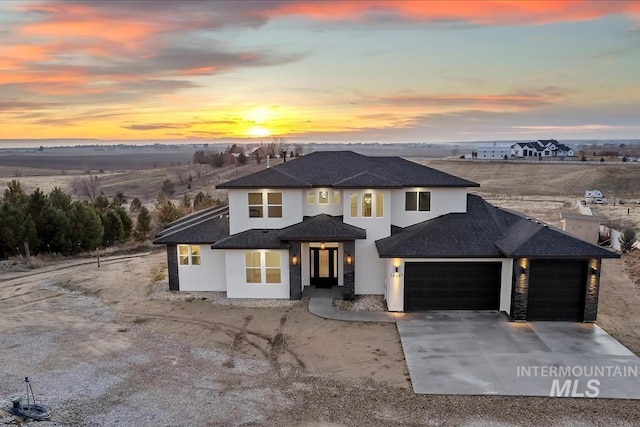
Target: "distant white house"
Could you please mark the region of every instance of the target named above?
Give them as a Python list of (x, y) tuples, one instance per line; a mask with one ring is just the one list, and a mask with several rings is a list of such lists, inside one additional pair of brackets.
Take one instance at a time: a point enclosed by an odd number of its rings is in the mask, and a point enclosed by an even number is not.
[(540, 140), (529, 142), (517, 143), (511, 146), (510, 151), (511, 157), (569, 157), (574, 156), (574, 151), (570, 147), (560, 143), (553, 139), (548, 140)]
[(510, 146), (480, 146), (477, 150), (477, 159), (505, 159), (505, 156), (510, 159), (511, 155), (511, 150), (512, 150)]

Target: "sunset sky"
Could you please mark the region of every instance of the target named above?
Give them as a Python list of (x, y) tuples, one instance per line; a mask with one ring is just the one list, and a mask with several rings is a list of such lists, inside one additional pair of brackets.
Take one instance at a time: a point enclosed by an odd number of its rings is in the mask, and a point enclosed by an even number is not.
[(157, 140), (284, 137), (297, 142), (432, 142), (486, 140), (640, 138), (640, 1), (451, 1), (247, 1), (5, 1), (0, 1), (0, 138), (80, 138)]

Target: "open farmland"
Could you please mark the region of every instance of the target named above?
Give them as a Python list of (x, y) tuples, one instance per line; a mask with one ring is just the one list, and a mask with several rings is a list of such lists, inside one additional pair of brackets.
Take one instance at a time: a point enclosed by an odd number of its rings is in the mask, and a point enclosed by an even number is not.
[(501, 161), (492, 162), (484, 161), (422, 160), (417, 162), (479, 183), (483, 192), (495, 194), (518, 196), (538, 195), (583, 197), (586, 189), (598, 189), (606, 195), (614, 193), (618, 197), (630, 199), (640, 197), (640, 163), (628, 163), (602, 164), (590, 162), (578, 163), (533, 163)]
[[(640, 197), (640, 164), (636, 163), (597, 164), (593, 163), (566, 163), (542, 164), (518, 162), (501, 162), (442, 160), (418, 160), (419, 163), (480, 183), (480, 188), (470, 190), (480, 195), (493, 204), (520, 212), (555, 226), (561, 228), (560, 211), (578, 212), (575, 207), (578, 200), (582, 199), (586, 189), (598, 189), (608, 198), (605, 205), (590, 205), (594, 214), (606, 217), (614, 227), (631, 226), (640, 231), (640, 205), (631, 202)], [(629, 202), (622, 206), (613, 206), (613, 197), (625, 199)]]
[[(640, 229), (640, 206), (629, 202), (624, 208), (612, 205), (613, 197), (633, 201), (640, 197), (640, 163), (557, 162), (553, 163), (441, 160), (419, 158), (417, 162), (479, 183), (482, 187), (471, 190), (497, 205), (519, 211), (553, 225), (560, 227), (560, 211), (573, 211), (576, 201), (582, 198), (586, 189), (600, 189), (608, 199), (606, 205), (594, 207), (594, 214), (606, 216), (615, 225), (620, 223)], [(175, 199), (180, 199), (185, 193), (192, 197), (200, 191), (209, 192), (214, 198), (225, 199), (225, 192), (215, 190), (216, 184), (265, 168), (266, 163), (214, 168), (209, 166), (188, 164), (191, 154), (184, 152), (180, 155), (160, 150), (133, 151), (92, 151), (84, 148), (76, 150), (78, 157), (64, 150), (60, 152), (26, 153), (25, 158), (10, 157), (5, 153), (0, 153), (0, 181), (19, 179), (24, 189), (29, 192), (37, 188), (47, 192), (56, 186), (72, 193), (71, 181), (88, 173), (99, 176), (101, 190), (110, 198), (121, 191), (128, 199), (135, 197), (149, 203), (155, 200), (165, 178), (172, 180), (176, 187)], [(400, 148), (392, 154), (407, 155), (413, 154)], [(282, 160), (273, 159), (270, 164), (275, 165)], [(97, 165), (105, 166), (102, 173)], [(163, 158), (164, 166), (158, 166)], [(344, 149), (356, 148), (347, 145)], [(135, 166), (127, 170), (126, 165)]]

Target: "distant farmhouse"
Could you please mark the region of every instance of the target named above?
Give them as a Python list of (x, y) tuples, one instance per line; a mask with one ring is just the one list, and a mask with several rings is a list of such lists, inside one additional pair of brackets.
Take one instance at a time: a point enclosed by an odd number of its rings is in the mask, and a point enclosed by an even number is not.
[(517, 143), (511, 146), (510, 153), (512, 157), (568, 157), (574, 156), (573, 150), (569, 147), (553, 139), (548, 140), (539, 140), (532, 142)]

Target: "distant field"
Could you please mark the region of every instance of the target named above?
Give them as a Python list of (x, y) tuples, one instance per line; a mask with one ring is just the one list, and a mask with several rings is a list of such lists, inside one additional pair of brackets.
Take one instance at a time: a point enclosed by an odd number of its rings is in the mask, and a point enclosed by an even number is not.
[(76, 170), (101, 170), (110, 171), (148, 169), (155, 167), (164, 167), (187, 162), (191, 160), (195, 150), (181, 151), (177, 150), (167, 151), (163, 150), (155, 151), (151, 149), (145, 150), (136, 150), (98, 151), (85, 148), (79, 149), (52, 150), (48, 151), (27, 153), (14, 153), (0, 152), (0, 166), (18, 169), (44, 168), (61, 171)]
[[(159, 151), (115, 153), (107, 151), (93, 153), (89, 150), (77, 155), (66, 153), (43, 155), (39, 153), (26, 153), (21, 164), (10, 164), (11, 157), (0, 153), (0, 184), (13, 179), (19, 179), (26, 191), (30, 192), (37, 188), (47, 192), (56, 186), (71, 192), (70, 181), (79, 175), (85, 175), (87, 170), (100, 178), (101, 189), (109, 198), (121, 191), (128, 198), (138, 197), (150, 204), (155, 200), (164, 180), (171, 179), (176, 185), (176, 200), (188, 193), (192, 198), (199, 191), (210, 192), (215, 198), (226, 198), (225, 191), (215, 191), (215, 185), (230, 179), (254, 172), (266, 167), (265, 161), (259, 165), (252, 163), (241, 167), (229, 166), (217, 169), (202, 165), (188, 166), (193, 150), (181, 154)], [(419, 163), (477, 182), (481, 187), (470, 191), (481, 195), (496, 205), (515, 210), (560, 227), (560, 211), (575, 211), (575, 202), (582, 198), (586, 189), (600, 189), (610, 201), (621, 198), (629, 201), (640, 198), (640, 165), (636, 163), (601, 164), (597, 163), (568, 163), (542, 164), (528, 163), (417, 159)], [(608, 204), (594, 208), (594, 213), (605, 216), (615, 224), (626, 224), (640, 230), (640, 205), (630, 204), (621, 207)], [(271, 160), (273, 166), (281, 160)], [(366, 154), (384, 154), (379, 151)], [(160, 166), (161, 158), (167, 164)]]
[(640, 197), (640, 163), (599, 164), (595, 163), (565, 163), (545, 164), (506, 162), (490, 162), (431, 160), (421, 160), (418, 162), (481, 184), (480, 191), (497, 195), (520, 196), (562, 196), (583, 197), (585, 190), (592, 189), (600, 190), (608, 197), (634, 199)]

